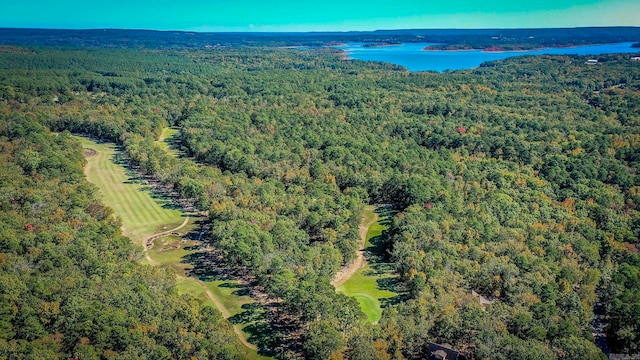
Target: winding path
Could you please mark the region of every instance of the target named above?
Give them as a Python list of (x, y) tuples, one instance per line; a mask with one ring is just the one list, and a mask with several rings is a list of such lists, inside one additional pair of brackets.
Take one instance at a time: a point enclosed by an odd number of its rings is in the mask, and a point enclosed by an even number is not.
[[(204, 282), (199, 279), (191, 277), (186, 277), (179, 274), (175, 274), (180, 278), (196, 282), (200, 285), (206, 295), (214, 304), (221, 313), (224, 318), (228, 320), (232, 316), (229, 310), (224, 305), (209, 289)], [(144, 243), (144, 249), (145, 257), (152, 265), (158, 265), (158, 263), (152, 259), (150, 257), (148, 253), (149, 248), (149, 242), (168, 235), (182, 228), (187, 225), (190, 218), (188, 215), (184, 222), (179, 226), (173, 229), (162, 232), (151, 236), (146, 239)], [(250, 343), (245, 335), (237, 325), (232, 324), (233, 331), (238, 337), (242, 344), (251, 349), (257, 351), (258, 347)], [(163, 130), (158, 142), (164, 142), (167, 138), (167, 132)], [(202, 231), (199, 236), (202, 237)]]
[[(232, 316), (228, 309), (221, 302), (209, 289), (204, 282), (196, 278), (183, 276), (179, 274), (175, 274), (180, 278), (196, 282), (199, 284), (207, 296), (221, 313), (224, 318), (228, 320)], [(181, 225), (175, 228), (151, 235), (152, 236), (147, 237), (143, 244), (145, 257), (149, 263), (155, 266), (160, 265), (157, 261), (153, 260), (149, 255), (150, 242), (159, 238), (170, 235), (170, 234), (179, 230), (186, 226), (191, 218), (187, 216)], [(237, 326), (232, 324), (233, 331), (238, 337), (241, 342), (247, 347), (253, 350), (258, 350), (256, 346), (250, 343), (244, 333)]]
[[(232, 316), (228, 309), (221, 302), (208, 288), (204, 282), (196, 278), (190, 277), (186, 277), (176, 273), (176, 276), (180, 278), (196, 282), (199, 284), (207, 296), (221, 313), (224, 318), (228, 320)], [(188, 224), (191, 217), (187, 216), (181, 225), (175, 228), (151, 235), (143, 242), (145, 259), (152, 265), (157, 266), (161, 264), (154, 260), (149, 255), (149, 242), (168, 235), (182, 228)], [(250, 343), (243, 332), (236, 325), (232, 324), (233, 331), (238, 337), (241, 342), (247, 347), (253, 350), (259, 350), (256, 346)]]
[(148, 253), (150, 243), (154, 240), (162, 237), (167, 236), (176, 231), (182, 228), (188, 224), (190, 217), (186, 216), (182, 224), (175, 228), (158, 233), (152, 235), (146, 238), (143, 244), (144, 251), (145, 257), (150, 264), (155, 265), (159, 265), (159, 263), (152, 259), (150, 257)]
[[(205, 283), (198, 279), (197, 281), (204, 290), (206, 294), (212, 301), (220, 311), (224, 318), (228, 320), (231, 316), (230, 312), (226, 308), (208, 288)], [(236, 334), (241, 342), (247, 347), (253, 350), (259, 350), (256, 346), (250, 343), (244, 334), (237, 325), (232, 324), (233, 330)]]
[[(196, 282), (199, 284), (207, 296), (221, 313), (224, 318), (228, 320), (232, 316), (228, 309), (221, 302), (209, 289), (204, 282), (196, 278), (183, 276), (179, 274), (176, 274), (177, 277)], [(187, 216), (182, 224), (176, 228), (152, 235), (145, 240), (144, 245), (144, 251), (145, 257), (150, 264), (155, 265), (159, 265), (159, 263), (151, 258), (148, 253), (149, 247), (149, 242), (168, 235), (182, 228), (188, 224), (190, 217)], [(249, 342), (245, 335), (237, 326), (232, 324), (233, 331), (238, 337), (241, 342), (247, 347), (253, 350), (258, 350), (257, 347)]]
[[(162, 264), (150, 257), (149, 251), (153, 245), (153, 241), (178, 231), (188, 225), (190, 221), (193, 217), (187, 215), (179, 226), (150, 235), (142, 234), (134, 235), (123, 225), (122, 232), (133, 240), (134, 243), (142, 245), (145, 258), (149, 265), (158, 266)], [(194, 277), (187, 277), (182, 274), (176, 273), (177, 278), (178, 277), (198, 284), (206, 295), (213, 303), (227, 321), (231, 317), (231, 313), (223, 304), (208, 288), (204, 282)], [(233, 330), (242, 344), (251, 350), (258, 351), (257, 347), (253, 344), (249, 343), (246, 336), (237, 325), (232, 325)], [(95, 144), (87, 144), (92, 140), (85, 138), (79, 137), (80, 140), (84, 139), (85, 153), (85, 158), (96, 156), (100, 153), (110, 155), (112, 154), (87, 147), (89, 146), (95, 147)], [(84, 170), (87, 175), (96, 169), (93, 168), (94, 162), (88, 161)], [(97, 186), (103, 189), (103, 190), (113, 183), (93, 183)], [(166, 225), (167, 223), (154, 223), (153, 227)], [(107, 160), (112, 163), (110, 156)], [(122, 212), (118, 214), (122, 217)]]
[(356, 259), (352, 262), (341, 269), (335, 276), (331, 283), (334, 287), (338, 287), (350, 279), (356, 272), (359, 269), (366, 265), (366, 260), (364, 254), (364, 248), (366, 243), (366, 239), (369, 227), (377, 221), (379, 217), (375, 212), (373, 217), (367, 221), (367, 217), (364, 215), (362, 221), (359, 227), (360, 243)]

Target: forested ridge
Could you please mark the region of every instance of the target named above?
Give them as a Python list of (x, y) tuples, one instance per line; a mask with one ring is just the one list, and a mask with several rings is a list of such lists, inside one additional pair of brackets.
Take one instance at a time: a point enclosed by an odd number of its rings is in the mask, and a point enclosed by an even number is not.
[[(609, 345), (613, 352), (640, 352), (640, 258), (638, 254), (640, 182), (637, 175), (639, 146), (640, 64), (620, 55), (601, 55), (597, 66), (587, 65), (583, 56), (549, 56), (514, 58), (452, 73), (410, 73), (394, 65), (341, 60), (339, 52), (330, 49), (296, 50), (239, 47), (204, 50), (57, 49), (40, 47), (4, 47), (0, 52), (0, 99), (4, 158), (1, 242), (3, 287), (0, 355), (32, 354), (45, 341), (62, 344), (49, 350), (62, 356), (123, 356), (134, 353), (151, 357), (137, 342), (115, 343), (100, 332), (104, 322), (92, 321), (94, 332), (78, 327), (88, 321), (62, 313), (42, 315), (44, 305), (57, 300), (62, 309), (72, 298), (57, 299), (39, 279), (43, 244), (53, 253), (88, 243), (75, 259), (82, 262), (88, 249), (110, 253), (88, 258), (121, 291), (155, 291), (154, 297), (131, 294), (132, 300), (157, 304), (157, 313), (144, 326), (165, 322), (187, 309), (195, 326), (223, 327), (221, 317), (157, 285), (171, 282), (171, 276), (128, 261), (139, 255), (119, 233), (117, 221), (103, 213), (81, 175), (82, 153), (64, 131), (87, 134), (120, 144), (133, 165), (168, 185), (209, 213), (210, 230), (207, 241), (222, 254), (226, 266), (254, 281), (280, 303), (261, 351), (282, 358), (419, 359), (427, 356), (427, 342), (449, 343), (470, 359), (599, 359), (605, 357), (595, 345), (590, 324), (596, 306), (606, 314)], [(354, 299), (336, 293), (329, 281), (342, 265), (355, 258), (361, 212), (364, 204), (389, 204), (399, 211), (391, 221), (384, 246), (402, 281), (394, 287), (401, 294), (387, 306), (378, 325), (368, 324)], [(84, 220), (98, 240), (89, 241), (73, 229), (58, 229), (48, 213), (40, 213), (40, 199), (14, 196), (8, 188), (41, 189), (37, 182), (81, 184), (63, 191), (47, 185), (47, 205), (67, 203), (61, 221)], [(236, 356), (229, 326), (226, 331), (196, 330), (211, 342), (206, 357)], [(187, 157), (175, 158), (154, 144), (163, 127), (177, 125)], [(164, 358), (200, 357), (193, 349), (178, 353), (159, 333), (154, 339)], [(133, 308), (121, 328), (130, 335), (138, 319)], [(78, 267), (78, 275), (97, 282), (94, 267)], [(103, 309), (106, 319), (130, 305), (118, 303)], [(55, 158), (67, 158), (69, 170), (56, 171)], [(482, 306), (472, 290), (496, 302)], [(51, 260), (46, 271), (63, 271)], [(97, 296), (88, 290), (72, 299)], [(14, 296), (17, 285), (26, 296)], [(44, 126), (61, 134), (48, 135)], [(52, 277), (62, 282), (70, 276)]]
[(230, 46), (267, 46), (271, 47), (284, 46), (309, 46), (316, 47), (345, 42), (364, 42), (374, 46), (382, 44), (394, 44), (406, 42), (435, 43), (439, 47), (451, 49), (470, 48), (483, 49), (487, 48), (518, 49), (528, 49), (559, 46), (570, 46), (637, 41), (640, 36), (640, 27), (616, 26), (612, 27), (536, 28), (457, 29), (412, 29), (334, 32), (234, 32), (219, 33), (209, 32), (136, 30), (124, 29), (86, 29), (82, 30), (58, 29), (0, 28), (0, 45), (57, 46), (127, 48), (145, 49), (150, 48), (176, 49)]

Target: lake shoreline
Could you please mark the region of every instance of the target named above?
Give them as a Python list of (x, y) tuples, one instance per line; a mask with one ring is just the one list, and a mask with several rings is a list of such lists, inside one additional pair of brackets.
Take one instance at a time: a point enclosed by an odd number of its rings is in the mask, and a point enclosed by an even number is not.
[(464, 70), (477, 68), (483, 63), (505, 59), (509, 57), (531, 55), (535, 56), (542, 55), (570, 55), (593, 56), (612, 53), (627, 53), (632, 54), (640, 52), (640, 48), (632, 48), (633, 42), (587, 45), (569, 45), (558, 47), (549, 47), (526, 50), (501, 50), (496, 48), (476, 49), (463, 49), (437, 50), (437, 47), (443, 44), (429, 43), (404, 43), (393, 46), (363, 46), (367, 43), (347, 43), (343, 45), (334, 47), (342, 52), (340, 56), (345, 60), (353, 60), (370, 61), (391, 63), (405, 67), (410, 72), (432, 71), (441, 72), (455, 70)]
[(576, 45), (573, 44), (569, 45), (559, 45), (538, 47), (518, 49), (507, 49), (499, 47), (481, 47), (477, 48), (471, 47), (467, 47), (456, 49), (451, 49), (444, 47), (443, 48), (435, 46), (426, 46), (422, 51), (431, 51), (454, 52), (467, 52), (480, 51), (490, 53), (518, 53), (536, 51), (567, 49), (576, 49), (584, 47), (590, 47), (614, 45), (622, 43), (596, 43), (598, 44)]

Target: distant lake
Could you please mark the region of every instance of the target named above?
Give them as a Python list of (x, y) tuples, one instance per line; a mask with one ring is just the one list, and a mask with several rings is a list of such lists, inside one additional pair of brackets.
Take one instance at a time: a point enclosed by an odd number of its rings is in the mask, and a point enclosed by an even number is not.
[(349, 58), (358, 60), (387, 62), (403, 66), (410, 71), (424, 71), (429, 70), (441, 72), (445, 70), (472, 69), (484, 62), (504, 59), (515, 56), (548, 54), (557, 55), (595, 55), (609, 53), (638, 53), (640, 49), (631, 47), (632, 42), (623, 43), (581, 46), (565, 48), (547, 48), (538, 50), (499, 52), (488, 52), (480, 50), (445, 51), (424, 51), (423, 48), (430, 45), (438, 45), (431, 43), (406, 43), (398, 45), (375, 47), (363, 47), (364, 43), (350, 43), (336, 47), (346, 52)]

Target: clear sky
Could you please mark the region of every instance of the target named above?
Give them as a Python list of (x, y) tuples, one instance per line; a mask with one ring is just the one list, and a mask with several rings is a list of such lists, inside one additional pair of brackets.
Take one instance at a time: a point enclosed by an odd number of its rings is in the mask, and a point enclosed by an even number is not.
[(0, 0), (0, 27), (70, 28), (75, 29), (98, 28), (113, 28), (210, 31), (336, 31), (423, 28), (494, 28), (608, 26), (640, 26), (640, 0), (394, 0), (390, 1), (372, 0), (107, 0), (100, 1), (81, 0)]

